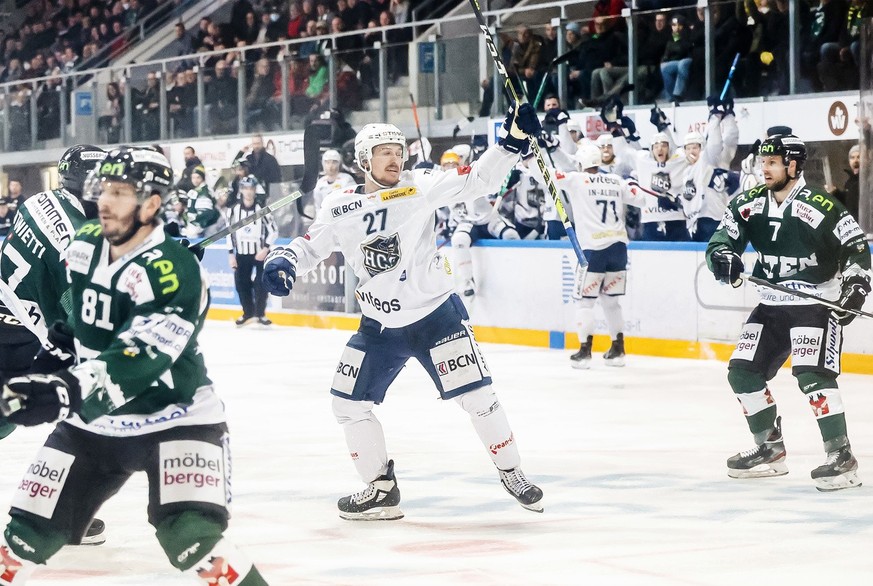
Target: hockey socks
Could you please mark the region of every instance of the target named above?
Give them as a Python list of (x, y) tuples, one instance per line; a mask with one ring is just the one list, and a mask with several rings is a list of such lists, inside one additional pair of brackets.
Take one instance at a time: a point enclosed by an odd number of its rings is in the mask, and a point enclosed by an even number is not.
[(490, 385), (461, 395), (454, 399), (470, 416), (473, 426), (497, 468), (501, 470), (510, 470), (520, 466), (520, 458), (508, 420), (493, 390)]
[(375, 403), (368, 401), (354, 401), (334, 396), (332, 405), (334, 414), (337, 420), (342, 426), (349, 451), (358, 473), (363, 481), (368, 483), (384, 474), (388, 468), (388, 460), (383, 429), (372, 410)]

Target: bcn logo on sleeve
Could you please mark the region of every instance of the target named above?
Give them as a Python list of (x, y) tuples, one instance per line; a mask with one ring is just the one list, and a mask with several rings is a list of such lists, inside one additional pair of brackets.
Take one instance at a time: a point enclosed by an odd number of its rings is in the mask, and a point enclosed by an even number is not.
[(226, 492), (226, 481), (223, 449), (219, 446), (200, 441), (182, 440), (161, 443), (159, 454), (161, 484), (160, 485), (160, 504), (191, 501), (211, 503), (224, 507), (227, 503)]
[(35, 462), (29, 466), (13, 498), (12, 506), (48, 519), (52, 518), (62, 490), (69, 476), (70, 468), (75, 460), (74, 456), (49, 447), (43, 447), (39, 453)]

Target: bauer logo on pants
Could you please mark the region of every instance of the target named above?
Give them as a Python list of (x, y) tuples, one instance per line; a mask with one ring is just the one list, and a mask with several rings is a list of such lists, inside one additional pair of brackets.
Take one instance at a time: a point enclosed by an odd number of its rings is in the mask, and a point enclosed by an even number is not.
[(184, 440), (182, 441), (170, 441), (161, 443), (159, 452), (160, 494), (160, 504), (191, 501), (211, 503), (224, 507), (227, 502), (223, 448), (219, 446), (200, 441)]
[(61, 493), (69, 476), (70, 470), (75, 460), (74, 456), (49, 447), (43, 447), (39, 453), (36, 460), (29, 466), (13, 497), (12, 506), (48, 519), (52, 518)]
[(440, 378), (444, 392), (449, 392), (475, 382), (481, 381), (484, 377), (477, 358), (478, 354), (472, 341), (468, 336), (464, 337), (442, 344), (434, 348), (430, 351), (432, 361)]

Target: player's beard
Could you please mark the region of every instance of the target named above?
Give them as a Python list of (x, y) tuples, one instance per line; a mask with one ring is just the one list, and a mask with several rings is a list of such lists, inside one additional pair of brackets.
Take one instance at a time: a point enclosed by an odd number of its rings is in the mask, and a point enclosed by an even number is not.
[(107, 226), (101, 217), (101, 224), (104, 238), (113, 246), (121, 246), (128, 242), (138, 231), (144, 224), (140, 221), (139, 216), (142, 205), (138, 204), (131, 214), (124, 218), (113, 215), (112, 219), (114, 219), (118, 227), (115, 231), (111, 232), (107, 230)]

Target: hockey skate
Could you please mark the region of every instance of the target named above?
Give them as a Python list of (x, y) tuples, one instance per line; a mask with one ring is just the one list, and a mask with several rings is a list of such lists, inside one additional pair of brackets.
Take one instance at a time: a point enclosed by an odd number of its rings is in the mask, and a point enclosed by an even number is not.
[(789, 472), (785, 462), (786, 452), (781, 431), (781, 417), (777, 417), (775, 427), (763, 444), (759, 445), (753, 449), (739, 453), (727, 460), (728, 476), (736, 479), (757, 478), (785, 475)]
[(368, 484), (367, 488), (357, 493), (339, 499), (338, 504), (340, 518), (348, 520), (395, 520), (400, 519), (404, 516), (399, 507), (400, 499), (400, 494), (394, 473), (394, 461), (389, 459), (387, 472)]
[(105, 524), (102, 520), (95, 518), (80, 541), (79, 545), (100, 545), (106, 542)]
[(842, 489), (861, 486), (861, 481), (857, 473), (858, 463), (852, 453), (849, 444), (830, 452), (825, 463), (811, 471), (811, 476), (818, 490), (824, 492), (834, 491)]
[(257, 318), (253, 317), (248, 317), (244, 315), (236, 319), (235, 322), (236, 326), (241, 327), (245, 326), (249, 324), (257, 322)]
[(536, 512), (543, 512), (542, 500), (543, 496), (542, 490), (528, 481), (520, 468), (516, 468), (506, 471), (498, 469), (501, 482), (506, 491), (510, 493), (524, 508)]
[(625, 364), (625, 359), (624, 338), (622, 333), (618, 333), (615, 340), (613, 340), (611, 346), (607, 352), (603, 354), (606, 366), (623, 367)]
[(589, 369), (592, 357), (591, 348), (593, 341), (593, 336), (588, 336), (586, 342), (581, 344), (579, 351), (570, 356), (571, 366), (577, 369)]

